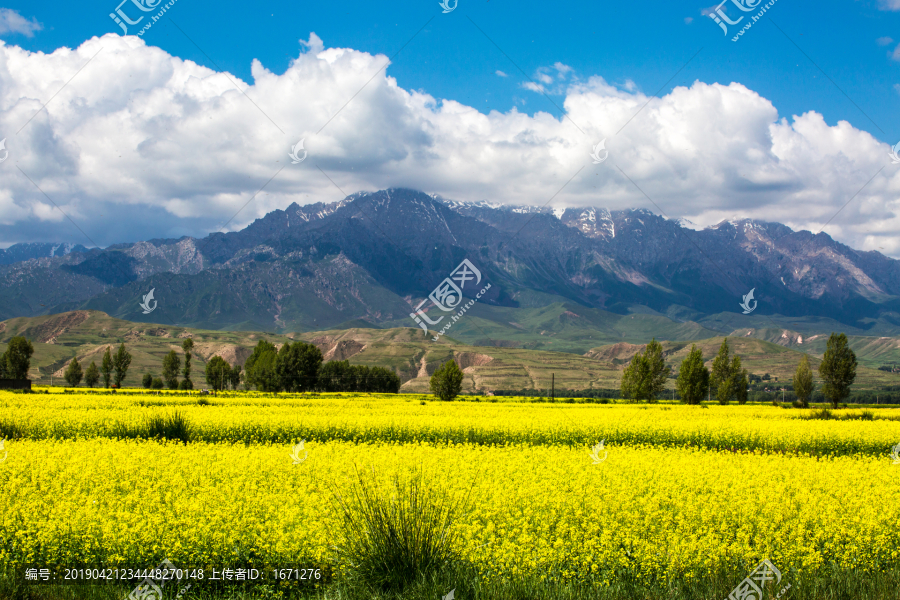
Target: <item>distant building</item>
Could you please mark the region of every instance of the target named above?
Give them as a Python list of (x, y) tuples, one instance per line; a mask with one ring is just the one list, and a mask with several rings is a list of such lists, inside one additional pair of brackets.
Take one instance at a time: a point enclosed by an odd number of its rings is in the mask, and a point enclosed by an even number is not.
[(31, 391), (31, 380), (27, 379), (0, 379), (0, 389), (11, 390), (26, 390)]

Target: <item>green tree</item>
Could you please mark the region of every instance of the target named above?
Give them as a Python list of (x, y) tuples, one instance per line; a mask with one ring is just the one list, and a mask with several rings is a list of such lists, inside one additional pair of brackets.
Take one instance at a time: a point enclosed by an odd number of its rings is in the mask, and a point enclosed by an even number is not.
[(744, 405), (748, 401), (749, 383), (748, 374), (747, 370), (741, 367), (741, 357), (734, 355), (732, 365), (733, 392), (739, 404)]
[(670, 371), (670, 367), (666, 366), (663, 357), (662, 346), (654, 338), (646, 347), (643, 353), (636, 353), (629, 365), (624, 369), (621, 384), (622, 393), (624, 397), (639, 400), (645, 400), (649, 402), (654, 402), (657, 396), (661, 394), (665, 387), (665, 383)]
[(64, 374), (64, 377), (69, 386), (75, 387), (79, 385), (83, 377), (83, 371), (81, 366), (78, 362), (75, 356), (70, 363)]
[(713, 360), (710, 378), (710, 391), (716, 394), (719, 404), (727, 404), (733, 394), (732, 365), (729, 346), (726, 337), (721, 345), (717, 355)]
[(729, 347), (725, 338), (713, 363), (710, 378), (710, 389), (716, 396), (718, 402), (724, 405), (729, 403), (735, 397), (739, 404), (745, 404), (747, 400), (748, 375), (746, 370), (742, 368), (741, 359), (738, 355), (731, 356)]
[(280, 381), (276, 371), (277, 361), (277, 354), (274, 352), (264, 352), (254, 364), (252, 371), (248, 371), (248, 380), (259, 390), (264, 392), (275, 393), (280, 391)]
[(664, 392), (665, 388), (665, 384), (671, 372), (671, 367), (666, 365), (663, 356), (663, 350), (661, 344), (653, 338), (646, 348), (644, 354), (644, 358), (648, 365), (648, 370), (649, 382), (647, 388), (647, 398), (649, 402), (655, 402), (656, 398)]
[(279, 379), (276, 371), (277, 353), (275, 346), (271, 343), (261, 339), (250, 356), (245, 362), (244, 368), (245, 372), (245, 380), (248, 384), (256, 386), (258, 390), (266, 392), (277, 392), (279, 388)]
[(332, 360), (322, 365), (319, 371), (318, 377), (319, 387), (323, 392), (342, 392), (351, 391), (349, 388), (350, 366), (347, 360), (342, 361)]
[(621, 390), (623, 397), (634, 400), (639, 400), (644, 399), (646, 394), (645, 387), (649, 380), (649, 366), (647, 361), (641, 352), (637, 352), (623, 372), (621, 383)]
[(205, 377), (207, 384), (215, 391), (225, 390), (231, 378), (231, 367), (221, 356), (213, 356), (207, 363), (205, 369)]
[(276, 371), (281, 389), (290, 392), (305, 392), (316, 388), (318, 371), (323, 361), (322, 353), (316, 346), (302, 342), (295, 342), (294, 344), (286, 343), (277, 354)]
[(0, 379), (7, 379), (11, 378), (8, 371), (7, 359), (6, 358), (6, 352), (0, 354)]
[(128, 369), (132, 361), (132, 356), (126, 349), (122, 343), (113, 357), (114, 381), (116, 388), (120, 388), (127, 374)]
[(110, 347), (108, 346), (102, 358), (100, 370), (102, 374), (105, 388), (110, 388), (113, 369), (113, 364)]
[(146, 389), (150, 389), (152, 386), (153, 376), (149, 373), (145, 373), (142, 378), (142, 386)]
[(5, 352), (7, 376), (12, 379), (27, 379), (30, 366), (30, 359), (34, 352), (33, 344), (23, 336), (16, 336), (11, 339)]
[(832, 333), (827, 343), (826, 350), (819, 368), (819, 373), (824, 382), (822, 390), (825, 397), (831, 401), (833, 408), (837, 408), (839, 402), (847, 398), (850, 393), (850, 387), (855, 379), (857, 363), (855, 354), (849, 347), (846, 335)]
[(100, 374), (95, 362), (92, 361), (88, 367), (85, 374), (85, 384), (89, 387), (93, 388), (100, 380)]
[(365, 393), (370, 393), (374, 391), (373, 386), (374, 383), (371, 371), (366, 365), (355, 365), (351, 367), (352, 378), (351, 376), (354, 387), (354, 391)]
[(171, 350), (163, 359), (162, 368), (162, 378), (166, 385), (170, 389), (178, 389), (178, 376), (180, 369), (180, 358), (175, 350)]
[(808, 408), (809, 404), (809, 400), (814, 390), (813, 375), (809, 363), (808, 356), (804, 354), (796, 370), (793, 381), (793, 390), (803, 408)]
[(158, 390), (162, 390), (164, 388), (164, 384), (162, 378), (157, 377), (159, 378), (154, 378), (152, 384), (152, 389)]
[(692, 344), (691, 351), (682, 362), (676, 382), (676, 389), (682, 400), (688, 404), (699, 404), (706, 396), (709, 389), (710, 374), (704, 363), (701, 350)]
[(395, 394), (400, 392), (401, 382), (399, 376), (394, 372), (388, 369), (376, 366), (370, 369), (370, 376), (372, 381), (373, 391), (379, 393), (390, 393)]
[(229, 376), (229, 382), (231, 385), (233, 390), (237, 390), (241, 382), (242, 378), (242, 367), (239, 365), (234, 365), (231, 369)]
[(182, 389), (186, 389), (189, 390), (194, 388), (190, 377), (191, 373), (191, 364), (193, 344), (193, 339), (189, 337), (183, 340), (182, 347), (185, 355), (184, 362)]
[(437, 396), (442, 400), (451, 401), (460, 393), (463, 380), (463, 374), (455, 361), (451, 359), (440, 366), (434, 373), (430, 379), (430, 387), (433, 394)]

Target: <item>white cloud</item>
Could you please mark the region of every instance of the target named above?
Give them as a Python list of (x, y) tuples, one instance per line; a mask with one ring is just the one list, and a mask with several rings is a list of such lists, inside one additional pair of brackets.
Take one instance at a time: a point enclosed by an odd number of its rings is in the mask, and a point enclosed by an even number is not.
[(688, 25), (692, 23), (693, 19), (692, 17), (687, 17), (685, 18), (684, 19), (684, 23)]
[[(318, 169), (322, 169), (345, 193), (403, 185), (455, 199), (543, 205), (577, 172), (552, 203), (556, 206), (642, 207), (658, 211), (618, 170), (626, 172), (670, 218), (685, 217), (702, 226), (737, 216), (769, 220), (816, 231), (854, 195), (860, 193), (825, 230), (856, 248), (900, 250), (891, 240), (900, 236), (900, 167), (889, 165), (889, 146), (844, 121), (829, 126), (816, 111), (786, 118), (766, 99), (737, 82), (726, 85), (697, 82), (652, 100), (634, 86), (613, 86), (597, 75), (580, 81), (571, 71), (553, 66), (540, 71), (562, 88), (565, 119), (543, 98), (530, 103), (547, 112), (494, 111), (486, 115), (467, 105), (399, 87), (388, 70), (379, 72), (387, 57), (344, 48), (329, 48), (313, 35), (283, 74), (274, 74), (254, 60), (250, 84), (173, 56), (136, 38), (112, 34), (89, 40), (75, 50), (61, 49), (49, 54), (32, 53), (0, 41), (0, 137), (8, 137), (9, 159), (0, 165), (0, 242), (38, 240), (88, 243), (16, 167), (23, 171), (100, 245), (155, 237), (202, 236), (229, 220), (265, 184), (265, 189), (227, 226), (230, 231), (288, 203), (332, 202), (344, 196)], [(594, 166), (589, 157), (592, 145), (605, 138), (610, 159)], [(302, 164), (292, 165), (287, 152), (302, 137), (309, 155)], [(95, 54), (96, 58), (41, 111), (44, 103)], [(253, 102), (233, 87), (233, 79)], [(885, 167), (862, 191), (863, 183)], [(13, 133), (34, 117), (19, 135)]]
[(900, 0), (880, 0), (879, 4), (882, 10), (896, 11), (900, 10)]
[(34, 32), (42, 30), (43, 26), (34, 18), (30, 20), (23, 17), (15, 10), (4, 8), (0, 8), (0, 35), (12, 33), (13, 34), (22, 34), (29, 38), (34, 36)]
[(892, 37), (884, 36), (876, 39), (876, 44), (880, 46), (885, 46), (889, 45), (894, 41)]
[(556, 62), (555, 64), (549, 67), (540, 67), (536, 69), (531, 81), (520, 83), (522, 88), (539, 93), (546, 93), (556, 95), (561, 95), (565, 93), (566, 87), (564, 82), (570, 75), (574, 71), (571, 67), (560, 62)]
[(553, 68), (557, 71), (557, 75), (559, 79), (564, 79), (569, 73), (573, 71), (572, 67), (571, 67), (560, 62), (555, 62)]
[(893, 86), (896, 92), (897, 91), (899, 95), (900, 93), (900, 84), (894, 84), (894, 86)]
[(898, 45), (894, 50), (891, 56), (892, 60), (899, 61), (900, 61), (900, 45)]
[(496, 70), (495, 73), (497, 75), (501, 77), (508, 77), (508, 74), (500, 70)]

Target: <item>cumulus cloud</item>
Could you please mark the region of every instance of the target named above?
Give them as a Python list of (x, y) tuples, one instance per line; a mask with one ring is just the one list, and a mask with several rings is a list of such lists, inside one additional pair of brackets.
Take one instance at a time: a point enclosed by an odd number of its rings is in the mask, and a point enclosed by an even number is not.
[(34, 32), (42, 30), (43, 26), (34, 18), (30, 20), (23, 17), (15, 10), (4, 8), (0, 8), (0, 35), (9, 34), (21, 34), (30, 38), (34, 36)]
[(885, 46), (889, 45), (894, 41), (892, 37), (884, 36), (876, 39), (876, 44), (880, 46)]
[[(330, 48), (313, 34), (283, 74), (273, 73), (254, 60), (250, 82), (177, 58), (136, 38), (108, 34), (77, 47), (42, 55), (0, 42), (0, 139), (6, 136), (9, 159), (0, 165), (0, 242), (41, 240), (86, 243), (83, 235), (47, 200), (47, 196), (99, 245), (157, 237), (202, 236), (229, 221), (228, 230), (238, 229), (268, 212), (292, 203), (333, 202), (352, 192), (403, 186), (455, 199), (543, 205), (553, 198), (552, 206), (641, 207), (708, 226), (723, 219), (747, 217), (781, 222), (817, 232), (853, 195), (857, 196), (825, 230), (855, 248), (900, 250), (892, 240), (900, 239), (900, 167), (890, 164), (888, 145), (843, 121), (830, 125), (818, 112), (781, 116), (771, 102), (743, 85), (697, 82), (652, 99), (634, 85), (614, 86), (598, 75), (580, 78), (562, 64), (537, 71), (562, 88), (565, 117), (539, 111), (532, 115), (513, 110), (483, 114), (471, 106), (400, 87), (383, 66), (388, 58), (347, 48)], [(594, 166), (590, 147), (605, 138), (610, 159)], [(294, 166), (287, 153), (302, 138), (309, 157)], [(623, 172), (654, 200), (649, 202)]]

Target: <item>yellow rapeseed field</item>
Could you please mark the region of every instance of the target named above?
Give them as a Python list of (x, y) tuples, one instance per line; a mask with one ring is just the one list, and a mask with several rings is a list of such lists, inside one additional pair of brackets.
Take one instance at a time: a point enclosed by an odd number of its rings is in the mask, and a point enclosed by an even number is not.
[[(350, 489), (356, 473), (374, 473), (382, 482), (420, 467), (435, 494), (454, 500), (471, 493), (468, 511), (458, 523), (465, 557), (486, 574), (544, 573), (565, 579), (610, 580), (625, 571), (647, 582), (675, 578), (688, 580), (768, 558), (781, 569), (811, 573), (827, 568), (874, 570), (900, 561), (900, 537), (894, 508), (900, 495), (900, 465), (893, 465), (888, 452), (900, 439), (897, 421), (822, 422), (796, 419), (799, 412), (769, 407), (700, 407), (611, 405), (540, 405), (528, 403), (420, 403), (418, 396), (274, 398), (250, 393), (210, 399), (212, 406), (197, 406), (197, 398), (84, 394), (2, 395), (0, 417), (4, 429), (18, 423), (25, 437), (5, 441), (6, 459), (0, 466), (0, 562), (43, 564), (55, 568), (85, 564), (155, 565), (163, 555), (179, 566), (247, 562), (274, 565), (332, 564), (339, 534), (330, 494)], [(176, 406), (201, 436), (190, 443), (91, 436), (116, 422), (137, 426), (151, 414), (171, 414)], [(714, 440), (704, 445), (755, 444), (755, 451), (690, 447), (690, 440)], [(290, 456), (300, 433), (307, 439), (299, 465)], [(591, 457), (591, 445), (605, 438), (605, 448)], [(792, 452), (811, 448), (823, 450), (818, 457)], [(139, 406), (153, 399), (168, 402), (167, 406)], [(466, 441), (475, 431), (488, 443)]]
[[(645, 444), (719, 449), (799, 452), (817, 455), (886, 455), (900, 440), (900, 409), (870, 409), (875, 421), (829, 421), (801, 419), (811, 411), (764, 406), (710, 406), (538, 403), (517, 401), (441, 403), (426, 395), (355, 395), (351, 394), (295, 395), (245, 392), (203, 397), (210, 405), (197, 405), (200, 397), (165, 393), (109, 394), (86, 392), (32, 396), (0, 392), (0, 421), (14, 421), (30, 439), (115, 437), (121, 428), (137, 428), (150, 417), (168, 415), (177, 410), (190, 422), (196, 440), (209, 442), (288, 443), (302, 439), (319, 440), (418, 442), (423, 441), (492, 444), (593, 444), (602, 439), (621, 445)], [(894, 420), (877, 418), (892, 416)]]

